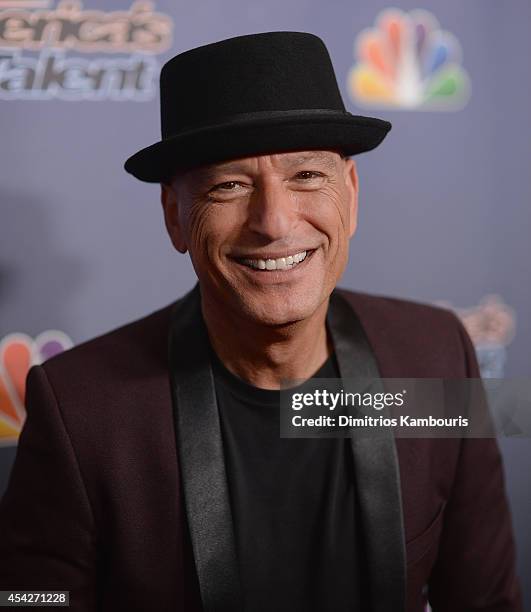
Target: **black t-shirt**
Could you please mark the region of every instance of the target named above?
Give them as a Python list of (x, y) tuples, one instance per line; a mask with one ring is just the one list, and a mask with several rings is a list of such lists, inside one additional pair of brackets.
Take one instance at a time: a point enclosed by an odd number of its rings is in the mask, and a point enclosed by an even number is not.
[[(341, 612), (363, 610), (359, 536), (356, 531), (356, 503), (354, 485), (353, 460), (348, 439), (295, 439), (279, 438), (279, 391), (254, 387), (228, 371), (213, 353), (212, 359), (220, 417), (228, 482), (234, 525), (236, 549), (246, 612), (327, 612)], [(333, 354), (312, 378), (339, 378), (337, 364)]]

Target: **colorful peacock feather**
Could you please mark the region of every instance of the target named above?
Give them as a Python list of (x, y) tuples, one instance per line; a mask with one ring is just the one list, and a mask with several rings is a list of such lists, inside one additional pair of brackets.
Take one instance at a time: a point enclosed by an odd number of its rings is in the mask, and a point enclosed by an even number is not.
[(348, 74), (348, 91), (355, 102), (364, 106), (403, 109), (428, 110), (459, 110), (467, 103), (470, 93), (469, 77), (461, 65), (462, 55), (460, 44), (454, 35), (441, 29), (434, 15), (428, 11), (419, 9), (406, 13), (398, 9), (386, 9), (378, 15), (374, 27), (362, 31), (356, 39), (355, 54), (357, 61)]
[(71, 347), (73, 343), (68, 336), (60, 331), (51, 330), (42, 333), (34, 339), (25, 334), (17, 333), (9, 334), (0, 341), (0, 445), (11, 445), (16, 443), (26, 416), (24, 405), (25, 395), (25, 384), (27, 373), (32, 365), (38, 364)]

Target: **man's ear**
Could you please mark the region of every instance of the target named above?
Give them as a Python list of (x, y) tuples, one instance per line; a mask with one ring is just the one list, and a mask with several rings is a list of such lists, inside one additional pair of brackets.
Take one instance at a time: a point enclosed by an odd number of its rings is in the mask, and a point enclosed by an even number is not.
[(174, 186), (169, 183), (161, 183), (161, 202), (165, 221), (165, 225), (169, 236), (176, 250), (185, 254), (187, 250), (180, 214), (178, 198)]
[(348, 225), (349, 237), (353, 236), (357, 227), (358, 203), (359, 184), (357, 170), (355, 161), (349, 158), (345, 162), (345, 181), (348, 197)]

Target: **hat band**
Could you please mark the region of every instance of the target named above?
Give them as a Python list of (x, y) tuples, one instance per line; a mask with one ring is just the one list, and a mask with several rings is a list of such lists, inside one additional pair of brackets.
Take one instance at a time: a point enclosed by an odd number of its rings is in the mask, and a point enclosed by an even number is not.
[(183, 126), (178, 131), (174, 132), (163, 134), (163, 140), (177, 135), (182, 136), (192, 133), (209, 130), (213, 129), (217, 127), (258, 122), (265, 120), (289, 121), (296, 117), (300, 122), (308, 121), (311, 122), (318, 118), (329, 119), (330, 117), (343, 118), (355, 118), (350, 113), (341, 109), (296, 109), (272, 111), (259, 111), (222, 116), (217, 119), (215, 123), (211, 123), (207, 124), (203, 123)]

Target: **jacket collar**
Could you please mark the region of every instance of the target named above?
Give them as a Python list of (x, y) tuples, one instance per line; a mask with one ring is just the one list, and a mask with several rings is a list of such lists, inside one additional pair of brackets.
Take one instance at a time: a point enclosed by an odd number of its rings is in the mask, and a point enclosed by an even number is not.
[[(219, 418), (212, 371), (209, 358), (209, 339), (201, 313), (199, 284), (174, 305), (170, 327), (169, 344), (170, 377), (177, 449), (183, 485), (185, 508), (203, 606), (206, 612), (233, 612), (243, 610)], [(380, 431), (377, 436), (352, 436), (351, 441), (355, 470), (355, 482), (364, 547), (371, 603), (374, 612), (403, 612), (405, 597), (405, 548), (398, 462), (392, 430)], [(342, 379), (380, 377), (376, 361), (359, 320), (348, 302), (335, 289), (330, 298), (327, 321)]]

